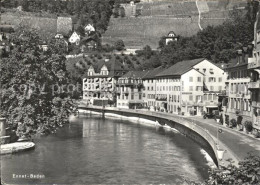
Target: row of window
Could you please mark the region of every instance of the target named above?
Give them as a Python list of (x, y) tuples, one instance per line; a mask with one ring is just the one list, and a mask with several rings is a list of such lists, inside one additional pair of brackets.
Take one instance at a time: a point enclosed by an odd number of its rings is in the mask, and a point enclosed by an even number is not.
[[(156, 82), (180, 82), (180, 79), (179, 78), (173, 79), (167, 79), (161, 78), (163, 79), (157, 79)], [(148, 82), (149, 84), (149, 79)], [(152, 82), (153, 82), (153, 81), (152, 80)]]
[(222, 86), (217, 86), (219, 87), (214, 86), (210, 86), (209, 89), (209, 91), (222, 91)]
[(153, 92), (154, 88), (153, 86), (149, 87), (148, 85), (147, 90), (152, 90)]
[(238, 99), (230, 98), (230, 107), (231, 109), (235, 109), (243, 111), (251, 111), (251, 105), (249, 101), (245, 99)]
[[(209, 77), (208, 80), (208, 82), (222, 82), (222, 77), (217, 78), (215, 77)], [(194, 79), (193, 77), (189, 77), (189, 82), (196, 82), (196, 78)], [(197, 77), (197, 82), (201, 82), (202, 80), (202, 78), (201, 77)], [(203, 81), (206, 82), (206, 77), (205, 78), (204, 76)]]
[[(118, 99), (120, 99), (125, 100), (123, 99), (128, 100), (129, 99), (127, 94), (124, 95), (123, 93), (121, 96), (119, 94)], [(140, 101), (142, 98), (142, 93), (138, 93), (140, 94), (138, 96)], [(131, 94), (130, 96), (131, 100), (134, 100), (134, 94)]]
[(218, 99), (218, 96), (215, 94), (204, 94), (203, 97), (204, 97), (204, 101), (214, 101)]
[[(128, 92), (129, 88), (130, 89), (130, 92), (134, 92), (134, 88), (132, 87), (130, 88), (124, 87), (120, 87), (122, 88), (117, 88), (117, 90), (119, 93), (122, 89), (122, 92)], [(138, 92), (141, 92), (141, 89), (139, 88), (137, 88)], [(121, 89), (121, 90), (120, 91), (120, 89)]]
[(180, 91), (180, 86), (157, 86), (157, 91)]
[(235, 71), (229, 73), (230, 78), (234, 79), (239, 78), (246, 78), (250, 76), (250, 72), (246, 69), (243, 70)]
[[(214, 72), (212, 68), (210, 68), (209, 71), (210, 74), (214, 74)], [(205, 74), (207, 71), (206, 67), (205, 69), (204, 67), (201, 72), (203, 72)], [(198, 68), (195, 69), (198, 71), (200, 71), (200, 69)]]
[(155, 99), (155, 94), (148, 94), (147, 97), (149, 99)]
[(230, 89), (230, 93), (233, 94), (238, 94), (240, 93), (249, 94), (248, 85), (248, 83), (231, 83)]
[(194, 97), (193, 95), (189, 95), (189, 101), (191, 101), (195, 100), (197, 102), (202, 102), (202, 96), (200, 95), (198, 95)]
[(123, 84), (132, 83), (139, 84), (137, 83), (142, 83), (142, 80), (140, 79), (119, 79), (118, 82), (119, 83)]
[(155, 101), (148, 101), (148, 106), (155, 106)]

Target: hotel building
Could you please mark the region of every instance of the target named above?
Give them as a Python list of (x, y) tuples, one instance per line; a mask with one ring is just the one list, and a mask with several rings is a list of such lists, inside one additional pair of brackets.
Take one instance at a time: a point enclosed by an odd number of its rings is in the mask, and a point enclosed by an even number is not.
[(225, 83), (227, 75), (225, 74), (224, 70), (207, 60), (203, 58), (198, 59), (190, 60), (180, 62), (161, 72), (156, 76), (156, 109), (168, 112), (177, 113), (185, 115), (202, 115), (204, 111), (206, 112), (210, 112), (218, 109), (218, 95), (225, 87)]
[(118, 81), (116, 85), (117, 87), (117, 107), (122, 108), (129, 108), (131, 109), (142, 108), (147, 105), (144, 103), (143, 96), (143, 88), (144, 88), (142, 79), (147, 72), (148, 71), (130, 71), (118, 79)]
[(87, 74), (83, 80), (83, 100), (90, 104), (97, 105), (105, 105), (109, 103), (109, 100), (116, 104), (116, 84), (118, 80), (119, 77), (123, 75), (128, 71), (127, 69), (123, 64), (116, 60), (110, 60), (106, 62), (104, 61), (100, 61), (95, 65), (91, 65), (88, 69)]

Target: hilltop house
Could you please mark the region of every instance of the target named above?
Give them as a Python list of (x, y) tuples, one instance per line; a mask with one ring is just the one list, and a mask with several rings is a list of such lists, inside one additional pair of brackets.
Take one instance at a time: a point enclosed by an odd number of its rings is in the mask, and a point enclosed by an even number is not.
[(69, 42), (73, 44), (79, 45), (80, 43), (80, 34), (78, 34), (75, 30), (69, 38)]
[(166, 46), (169, 42), (174, 41), (178, 41), (178, 39), (179, 37), (172, 31), (171, 30), (165, 38), (165, 40)]
[(43, 51), (47, 51), (48, 50), (48, 46), (46, 41), (42, 40), (41, 40), (39, 44), (39, 48), (43, 50)]
[(96, 49), (97, 45), (96, 41), (94, 39), (90, 38), (83, 38), (80, 42), (80, 46), (81, 52), (89, 51), (92, 50)]
[(86, 75), (84, 79), (83, 80), (83, 100), (84, 100), (90, 104), (99, 105), (105, 105), (109, 103), (108, 101), (113, 102), (115, 103), (116, 99), (116, 84), (118, 80), (118, 78), (125, 74), (129, 70), (124, 65), (117, 60), (113, 59), (110, 60), (106, 62), (104, 61), (100, 61), (96, 64), (89, 67)]
[(86, 25), (84, 29), (85, 31), (85, 35), (89, 35), (93, 32), (95, 32), (95, 29), (93, 25), (89, 24), (87, 26)]

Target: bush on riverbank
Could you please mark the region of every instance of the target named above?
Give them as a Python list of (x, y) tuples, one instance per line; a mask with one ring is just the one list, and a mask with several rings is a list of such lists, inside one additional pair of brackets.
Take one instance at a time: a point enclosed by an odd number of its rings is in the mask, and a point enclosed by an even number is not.
[(209, 179), (206, 182), (206, 184), (214, 185), (221, 184), (231, 184), (229, 185), (238, 184), (245, 184), (256, 185), (260, 183), (260, 158), (259, 156), (255, 156), (250, 153), (248, 155), (243, 161), (239, 162), (239, 167), (237, 167), (231, 164), (226, 167), (222, 167), (222, 169), (213, 169), (210, 173)]

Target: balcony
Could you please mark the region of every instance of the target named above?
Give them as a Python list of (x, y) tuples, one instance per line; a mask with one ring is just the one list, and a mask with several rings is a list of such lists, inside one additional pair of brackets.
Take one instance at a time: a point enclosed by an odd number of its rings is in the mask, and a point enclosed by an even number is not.
[(251, 89), (260, 89), (260, 80), (259, 80), (255, 82), (250, 82), (248, 88)]
[(257, 61), (255, 58), (248, 58), (248, 69), (250, 69), (259, 68), (260, 66), (260, 60)]

